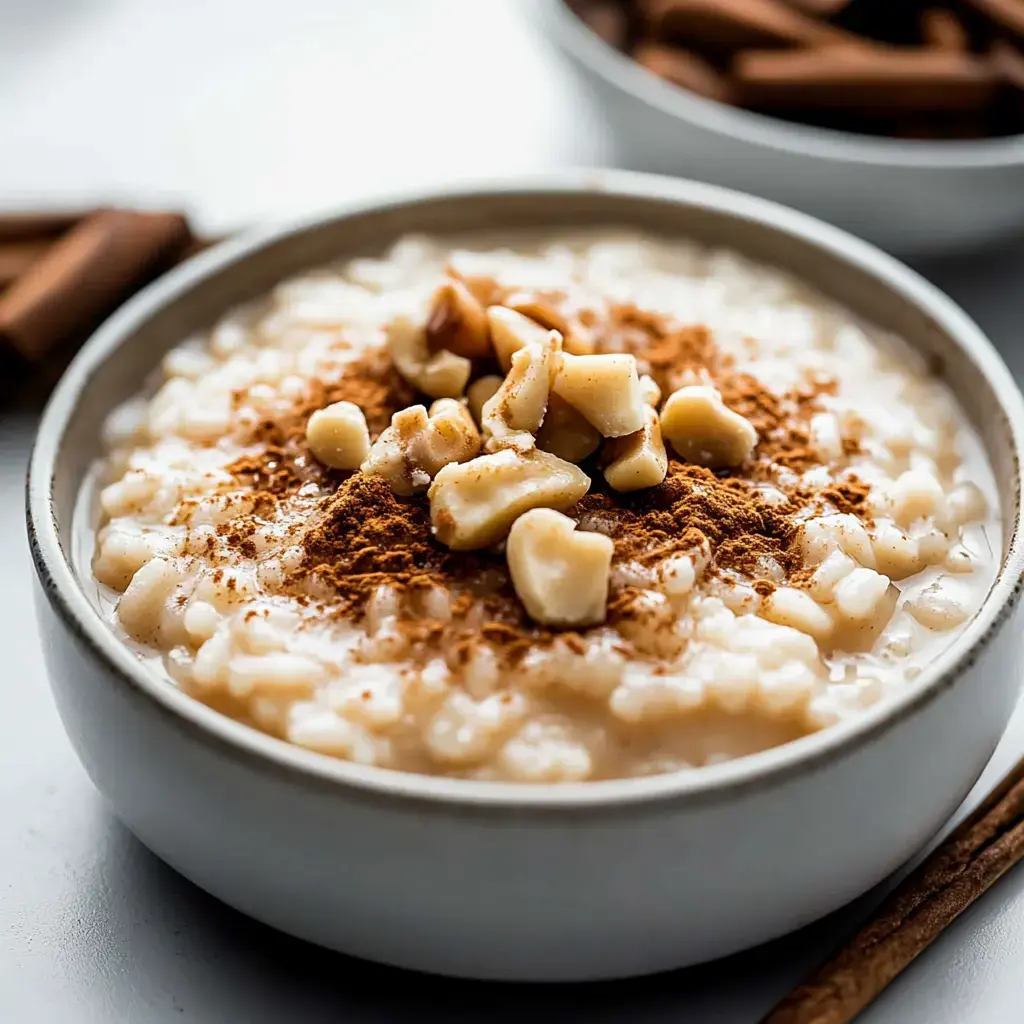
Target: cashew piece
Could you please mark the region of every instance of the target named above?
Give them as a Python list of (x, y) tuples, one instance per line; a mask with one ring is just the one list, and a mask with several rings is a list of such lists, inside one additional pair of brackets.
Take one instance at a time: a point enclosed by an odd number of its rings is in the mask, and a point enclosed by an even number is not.
[(502, 386), (503, 378), (497, 375), (486, 375), (473, 382), (469, 387), (466, 393), (471, 413), (478, 424), (481, 422), (483, 406), (498, 390)]
[(541, 344), (531, 344), (513, 353), (510, 371), (495, 394), (483, 404), (481, 424), (484, 435), (488, 437), (487, 448), (492, 451), (515, 441), (513, 435), (537, 433), (543, 421), (547, 409), (551, 383), (558, 371), (561, 361), (561, 335), (556, 331), (549, 331)]
[(681, 457), (692, 463), (711, 468), (739, 466), (751, 455), (757, 442), (757, 432), (748, 420), (728, 408), (715, 388), (704, 385), (689, 385), (681, 388), (670, 395), (661, 412), (661, 428), (663, 436)]
[(572, 627), (595, 625), (605, 621), (613, 541), (603, 534), (577, 531), (573, 519), (551, 509), (538, 508), (524, 513), (512, 525), (507, 544), (507, 560), (514, 588), (530, 617), (536, 622), (549, 626)]
[(446, 350), (469, 359), (488, 357), (492, 351), (489, 328), (485, 309), (462, 281), (451, 279), (442, 284), (434, 294), (425, 330), (428, 349), (431, 353)]
[(487, 309), (487, 318), (495, 355), (503, 372), (508, 373), (511, 367), (512, 355), (517, 351), (532, 344), (542, 345), (549, 336), (550, 331), (522, 314), (502, 306), (492, 306)]
[(391, 423), (372, 446), (361, 466), (362, 472), (383, 477), (396, 494), (408, 496), (426, 489), (435, 475), (448, 464), (468, 461), (480, 453), (481, 437), (466, 406), (453, 399), (442, 399), (432, 404), (429, 417), (423, 405), (413, 406), (395, 413)]
[(539, 507), (565, 509), (576, 503), (589, 489), (590, 479), (577, 467), (550, 454), (534, 449), (524, 452), (510, 447), (491, 454), (483, 455), (461, 464), (450, 464), (439, 471), (429, 491), (431, 521), (438, 540), (454, 550), (470, 550), (491, 546), (504, 539), (515, 520), (526, 511)]
[(366, 419), (361, 409), (349, 401), (340, 401), (316, 411), (308, 419), (306, 429), (306, 440), (312, 454), (320, 463), (333, 469), (348, 470), (357, 470), (370, 449), (370, 439)]
[(469, 359), (447, 351), (441, 351), (432, 356), (429, 352), (425, 330), (405, 315), (394, 318), (386, 328), (387, 346), (395, 367), (408, 382), (432, 398), (450, 397), (457, 398), (463, 394), (469, 379), (472, 367)]
[(606, 445), (604, 457), (608, 460), (603, 470), (606, 481), (615, 491), (626, 492), (657, 486), (663, 482), (667, 474), (668, 458), (661, 432), (661, 427), (657, 411), (650, 406), (644, 406), (645, 422), (642, 429), (628, 436), (609, 440)]
[(595, 452), (600, 445), (601, 435), (578, 411), (553, 392), (550, 396), (544, 421), (536, 435), (536, 446), (569, 462), (578, 463)]
[(429, 419), (426, 408), (422, 405), (415, 405), (399, 411), (392, 416), (391, 424), (380, 435), (371, 447), (360, 468), (364, 474), (383, 477), (396, 495), (409, 496), (427, 488), (430, 483), (430, 474), (416, 464), (413, 458), (413, 451), (425, 432)]
[(617, 437), (632, 434), (644, 426), (644, 403), (635, 356), (628, 354), (575, 355), (563, 354), (562, 365), (553, 385), (554, 392), (575, 408), (605, 437)]

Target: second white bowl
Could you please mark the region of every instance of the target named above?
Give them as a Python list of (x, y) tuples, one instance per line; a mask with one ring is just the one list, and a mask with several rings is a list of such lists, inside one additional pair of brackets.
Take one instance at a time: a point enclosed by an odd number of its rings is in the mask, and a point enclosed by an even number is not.
[(681, 175), (731, 187), (781, 202), (829, 221), (902, 256), (930, 255), (974, 248), (1024, 231), (1024, 136), (977, 141), (914, 141), (869, 137), (786, 122), (704, 99), (661, 80), (600, 40), (559, 0), (530, 0), (543, 30), (570, 60), (608, 121), (618, 164), (634, 169)]

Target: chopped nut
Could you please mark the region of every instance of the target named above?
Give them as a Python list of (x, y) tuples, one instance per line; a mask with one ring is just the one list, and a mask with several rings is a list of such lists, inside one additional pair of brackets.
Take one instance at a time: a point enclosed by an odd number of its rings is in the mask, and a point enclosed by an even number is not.
[(575, 355), (567, 354), (563, 356), (561, 368), (553, 384), (553, 391), (577, 410), (605, 437), (617, 437), (631, 434), (641, 429), (644, 423), (644, 405), (636, 361), (632, 354)]
[(750, 456), (757, 442), (757, 432), (750, 422), (725, 406), (718, 391), (712, 387), (703, 385), (691, 385), (679, 389), (668, 397), (661, 414), (661, 426), (663, 435), (682, 458), (692, 463), (711, 468), (737, 466)]
[(306, 429), (306, 439), (313, 456), (321, 463), (333, 469), (356, 470), (365, 458), (370, 448), (369, 432), (364, 414), (359, 407), (349, 401), (341, 401), (314, 412), (309, 418)]
[(462, 281), (451, 279), (440, 286), (434, 294), (426, 327), (426, 339), (430, 353), (446, 350), (470, 359), (490, 356), (492, 349), (486, 311)]
[(604, 476), (610, 487), (621, 492), (632, 491), (656, 486), (664, 481), (668, 466), (668, 457), (662, 437), (658, 414), (651, 406), (645, 406), (645, 422), (643, 428), (633, 434), (608, 440), (603, 456), (608, 460), (604, 468)]
[(547, 410), (544, 421), (536, 435), (536, 446), (569, 462), (578, 463), (598, 450), (602, 436), (576, 409), (556, 394), (550, 394)]
[(563, 335), (563, 348), (565, 352), (576, 355), (588, 355), (593, 354), (596, 348), (596, 340), (591, 331), (584, 334), (577, 330), (570, 329)]
[(444, 350), (432, 356), (429, 352), (425, 330), (406, 316), (398, 316), (391, 321), (386, 330), (388, 349), (395, 367), (407, 381), (432, 398), (450, 397), (455, 398), (462, 396), (468, 382), (472, 367), (469, 359)]
[(561, 363), (561, 335), (556, 331), (549, 331), (542, 343), (529, 345), (513, 353), (511, 369), (498, 390), (484, 405), (481, 418), (482, 431), (488, 437), (487, 448), (491, 451), (515, 442), (513, 436), (525, 433), (532, 435), (538, 431), (545, 417), (551, 385)]
[(501, 369), (506, 373), (510, 370), (513, 353), (530, 344), (543, 344), (549, 336), (549, 329), (545, 328), (522, 314), (502, 306), (493, 306), (487, 309), (487, 317), (494, 351)]
[(360, 468), (364, 474), (383, 477), (397, 495), (408, 496), (429, 487), (431, 477), (426, 471), (416, 465), (412, 458), (413, 450), (420, 442), (426, 430), (429, 419), (426, 408), (422, 405), (416, 405), (397, 412), (392, 416), (391, 425), (385, 429), (371, 447)]
[(661, 389), (652, 377), (648, 375), (643, 375), (640, 379), (640, 383), (643, 400), (647, 405), (657, 408), (661, 400)]
[(504, 306), (515, 311), (532, 320), (549, 330), (556, 330), (565, 335), (567, 328), (566, 319), (553, 306), (539, 298), (527, 293), (514, 293), (505, 300)]
[(483, 406), (497, 391), (501, 386), (503, 378), (497, 375), (488, 375), (478, 379), (469, 386), (467, 393), (469, 408), (477, 424), (481, 422)]
[(391, 425), (384, 431), (370, 449), (360, 468), (365, 474), (384, 477), (396, 494), (407, 496), (427, 488), (432, 477), (449, 463), (469, 461), (479, 453), (481, 446), (480, 435), (465, 405), (453, 399), (443, 399), (433, 403), (429, 417), (421, 404), (400, 411), (393, 416)]
[(433, 477), (446, 465), (453, 462), (465, 462), (479, 454), (482, 446), (481, 436), (467, 406), (462, 402), (451, 399), (439, 399), (432, 404), (425, 434), (414, 455), (421, 467)]
[(483, 455), (465, 463), (446, 466), (437, 475), (429, 492), (432, 524), (438, 540), (455, 550), (469, 550), (491, 546), (502, 540), (520, 514), (534, 508), (566, 509), (576, 503), (589, 489), (590, 479), (575, 466), (548, 453), (534, 449), (524, 452), (509, 447), (493, 454)]
[(591, 354), (594, 350), (594, 341), (590, 336), (584, 337), (572, 330), (566, 317), (546, 301), (528, 293), (515, 293), (507, 297), (503, 304), (507, 307), (522, 314), (544, 327), (559, 331), (563, 337), (563, 347), (565, 351), (575, 354)]
[(538, 623), (560, 627), (596, 625), (604, 621), (606, 614), (610, 565), (615, 543), (603, 534), (577, 531), (575, 522), (567, 516), (547, 508), (536, 508), (521, 515), (511, 527), (507, 544), (507, 560), (514, 588), (530, 617)]
[(471, 371), (471, 365), (469, 360), (446, 351), (442, 351), (428, 361), (421, 371), (418, 380), (412, 382), (431, 398), (450, 397), (460, 397), (465, 390)]
[(387, 325), (386, 336), (389, 353), (396, 368), (407, 380), (414, 384), (424, 366), (431, 359), (424, 330), (408, 316), (397, 316)]
[(428, 412), (430, 418), (446, 415), (458, 415), (475, 427), (475, 423), (470, 412), (467, 401), (453, 398), (439, 398), (431, 403)]
[(500, 304), (507, 289), (500, 284), (493, 275), (482, 273), (475, 273), (469, 272), (469, 268), (449, 265), (447, 271), (451, 276), (458, 279), (485, 309), (490, 306)]

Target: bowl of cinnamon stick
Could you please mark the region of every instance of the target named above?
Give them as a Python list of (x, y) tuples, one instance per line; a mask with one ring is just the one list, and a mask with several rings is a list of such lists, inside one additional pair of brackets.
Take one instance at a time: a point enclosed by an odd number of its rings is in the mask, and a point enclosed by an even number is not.
[(922, 256), (969, 250), (1016, 235), (1024, 228), (1024, 0), (758, 0), (534, 0), (545, 30), (576, 68), (606, 118), (617, 161), (626, 167), (682, 175), (745, 190), (819, 216), (903, 256)]

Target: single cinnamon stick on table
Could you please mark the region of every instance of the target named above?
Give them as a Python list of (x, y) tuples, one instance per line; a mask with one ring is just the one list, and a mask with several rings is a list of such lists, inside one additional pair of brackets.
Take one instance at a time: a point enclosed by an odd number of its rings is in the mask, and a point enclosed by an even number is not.
[(191, 236), (186, 219), (179, 214), (140, 212), (113, 209), (98, 212), (83, 220), (57, 242), (0, 297), (0, 340), (26, 360), (35, 360), (77, 332), (91, 328), (133, 291), (170, 263), (187, 245)]
[(863, 928), (833, 957), (764, 1018), (760, 1024), (847, 1024), (869, 1005), (936, 937), (997, 880), (1024, 857), (1024, 761), (1019, 762), (981, 806), (890, 894)]

